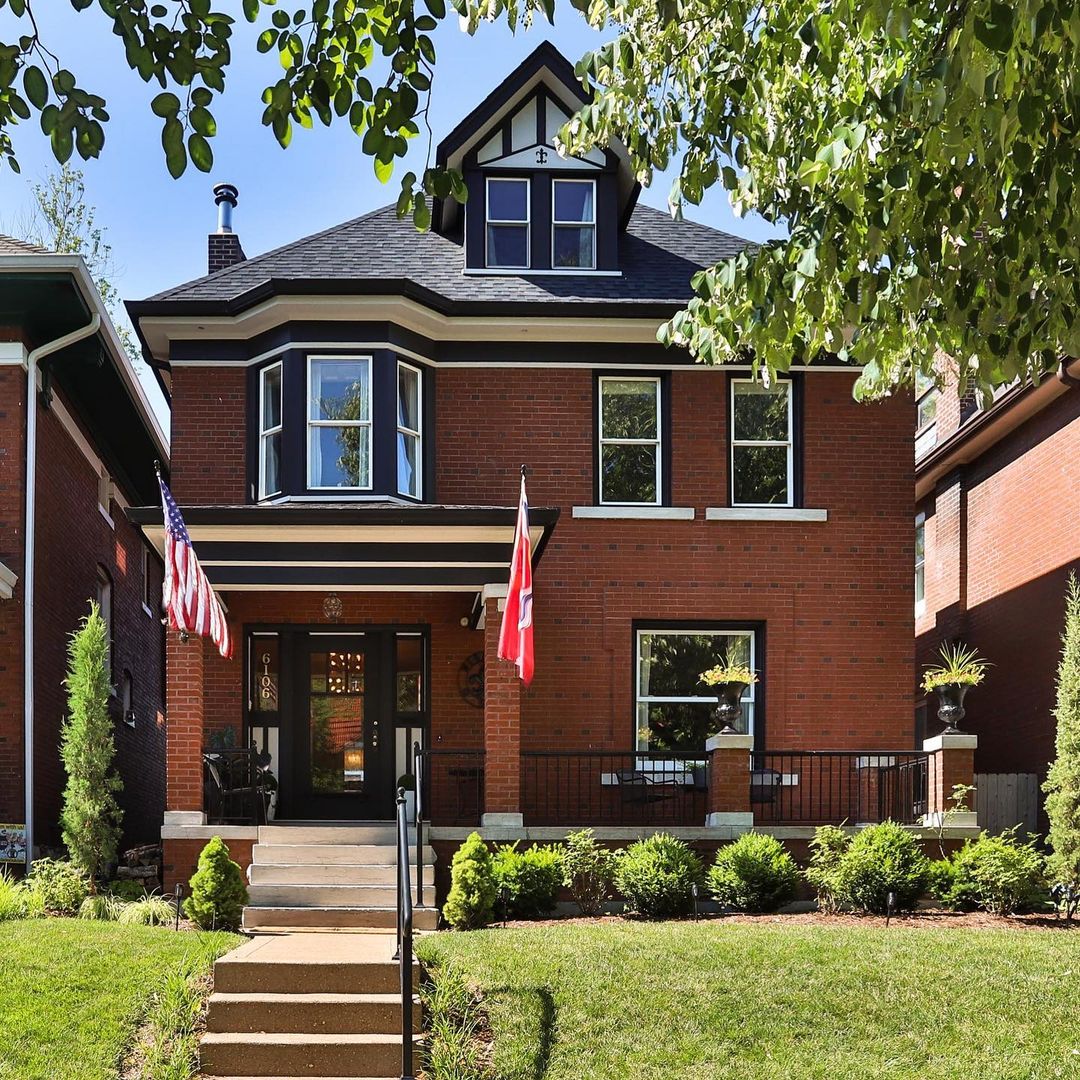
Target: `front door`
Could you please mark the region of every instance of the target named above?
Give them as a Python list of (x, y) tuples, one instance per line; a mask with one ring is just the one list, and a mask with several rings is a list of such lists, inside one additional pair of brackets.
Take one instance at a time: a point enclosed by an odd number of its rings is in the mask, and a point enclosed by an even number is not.
[(392, 678), (382, 634), (356, 634), (340, 635), (312, 634), (303, 639), (298, 658), (299, 690), (293, 736), (293, 792), (288, 801), (291, 818), (330, 820), (385, 819), (393, 816), (394, 778), (394, 739), (391, 707), (388, 700)]

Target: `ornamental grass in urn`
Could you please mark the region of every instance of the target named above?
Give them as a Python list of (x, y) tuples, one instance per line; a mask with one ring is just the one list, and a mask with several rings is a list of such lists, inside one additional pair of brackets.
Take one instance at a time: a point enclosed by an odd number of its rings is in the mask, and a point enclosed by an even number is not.
[(715, 688), (720, 698), (716, 714), (717, 721), (722, 725), (720, 730), (722, 734), (732, 734), (736, 732), (735, 726), (741, 715), (741, 699), (746, 687), (758, 683), (758, 676), (748, 665), (736, 663), (725, 663), (716, 666), (701, 673), (700, 680), (703, 684)]
[(957, 723), (965, 717), (963, 702), (969, 689), (982, 683), (990, 663), (975, 650), (961, 643), (944, 643), (940, 649), (941, 663), (926, 668), (922, 685), (926, 692), (937, 692), (939, 699), (938, 717), (945, 725), (944, 734), (958, 734)]

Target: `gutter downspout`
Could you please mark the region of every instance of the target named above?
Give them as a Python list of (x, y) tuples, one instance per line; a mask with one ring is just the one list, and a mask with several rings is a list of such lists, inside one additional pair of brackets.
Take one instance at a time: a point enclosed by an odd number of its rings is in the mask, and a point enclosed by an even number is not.
[(95, 313), (88, 324), (52, 341), (42, 344), (27, 355), (26, 471), (23, 587), (24, 621), (24, 755), (26, 861), (28, 871), (33, 858), (34, 824), (33, 816), (34, 776), (34, 618), (36, 491), (37, 381), (40, 362), (52, 354), (96, 334), (101, 326), (101, 316)]

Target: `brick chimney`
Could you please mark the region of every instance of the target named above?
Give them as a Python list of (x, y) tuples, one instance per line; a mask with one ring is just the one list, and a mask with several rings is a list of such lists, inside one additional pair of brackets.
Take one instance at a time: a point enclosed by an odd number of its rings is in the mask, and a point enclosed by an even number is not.
[(208, 236), (208, 273), (219, 271), (246, 259), (238, 237), (234, 232), (232, 226), (232, 215), (238, 201), (238, 190), (234, 185), (227, 183), (217, 183), (213, 189), (215, 200), (218, 210), (218, 227), (216, 232)]

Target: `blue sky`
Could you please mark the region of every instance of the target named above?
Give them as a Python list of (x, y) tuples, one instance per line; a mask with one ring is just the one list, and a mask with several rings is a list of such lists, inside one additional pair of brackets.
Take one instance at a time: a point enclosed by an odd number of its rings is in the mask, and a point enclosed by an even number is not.
[[(223, 179), (238, 185), (241, 197), (234, 224), (249, 257), (393, 201), (398, 190), (397, 172), (388, 185), (379, 184), (355, 134), (345, 125), (296, 131), (290, 148), (283, 151), (261, 122), (261, 90), (281, 72), (275, 54), (257, 55), (254, 46), (255, 31), (241, 19), (237, 22), (227, 94), (213, 106), (219, 132), (213, 143), (216, 165), (209, 176), (190, 168), (178, 182), (168, 175), (160, 145), (160, 122), (147, 107), (157, 88), (144, 85), (126, 66), (121, 45), (96, 5), (78, 14), (67, 3), (38, 4), (44, 42), (76, 75), (81, 85), (106, 97), (110, 115), (104, 152), (98, 161), (72, 163), (84, 171), (89, 200), (98, 208), (98, 223), (106, 226), (116, 261), (115, 282), (124, 298), (140, 298), (206, 272), (206, 234), (216, 226), (211, 184)], [(473, 38), (460, 31), (456, 19), (446, 19), (435, 34), (438, 55), (431, 117), (436, 142), (546, 37), (573, 61), (603, 41), (564, 0), (557, 7), (555, 27), (542, 22), (513, 36), (502, 23), (483, 26)], [(30, 204), (29, 181), (43, 179), (55, 163), (35, 118), (12, 131), (22, 176), (0, 169), (0, 231), (8, 231)], [(763, 220), (734, 217), (723, 191), (715, 190), (686, 215), (753, 240), (775, 234)], [(641, 197), (649, 205), (665, 208), (671, 175), (660, 177)], [(0, 11), (0, 40), (11, 40), (15, 20), (7, 6)], [(425, 140), (418, 138), (407, 166), (419, 172), (424, 163)]]

